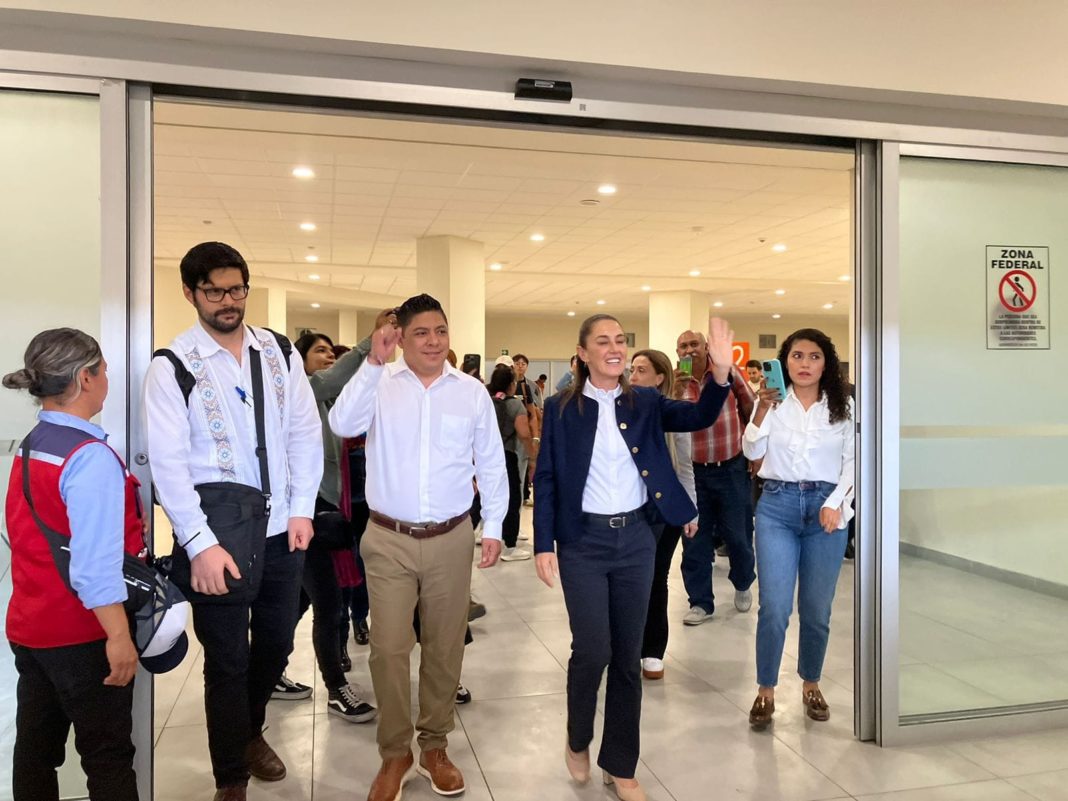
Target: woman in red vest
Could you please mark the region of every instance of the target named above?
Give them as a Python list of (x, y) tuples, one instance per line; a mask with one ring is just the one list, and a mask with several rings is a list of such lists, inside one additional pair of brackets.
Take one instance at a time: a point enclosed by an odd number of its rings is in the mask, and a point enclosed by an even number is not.
[[(138, 554), (144, 546), (136, 481), (106, 442), (106, 432), (89, 421), (102, 410), (108, 389), (107, 366), (97, 341), (81, 331), (67, 328), (42, 331), (31, 340), (24, 357), (25, 367), (3, 377), (4, 387), (28, 390), (41, 406), (36, 427), (28, 434), (30, 507), (25, 491), (21, 450), (14, 460), (6, 502), (7, 528), (12, 550), (11, 572), (13, 589), (5, 624), (18, 672), (16, 732), (13, 766), (13, 801), (59, 801), (57, 769), (64, 762), (65, 746), (71, 725), (92, 801), (137, 801), (132, 724), (133, 681), (138, 659), (124, 602), (128, 594), (122, 572), (123, 552)], [(62, 579), (48, 543), (34, 516), (70, 539), (70, 588)]]

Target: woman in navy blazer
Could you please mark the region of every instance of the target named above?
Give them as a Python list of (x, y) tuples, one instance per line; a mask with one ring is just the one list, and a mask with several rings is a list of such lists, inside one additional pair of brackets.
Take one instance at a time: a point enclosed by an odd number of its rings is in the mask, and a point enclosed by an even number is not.
[(656, 541), (648, 522), (652, 519), (683, 527), (698, 514), (676, 476), (665, 440), (664, 431), (694, 431), (712, 426), (730, 390), (729, 373), (733, 358), (731, 330), (723, 319), (710, 319), (709, 352), (714, 363), (713, 376), (696, 403), (669, 399), (652, 389), (629, 387), (623, 372), (627, 361), (626, 337), (618, 320), (608, 315), (593, 315), (581, 325), (577, 350), (578, 360), (574, 385), (545, 402), (541, 448), (534, 478), (535, 495), (534, 528), (537, 573), (549, 587), (560, 576), (572, 633), (572, 652), (568, 668), (568, 722), (565, 761), (575, 781), (588, 782), (590, 771), (588, 747), (592, 737), (597, 695), (603, 673), (608, 668), (604, 728), (598, 761), (606, 784), (614, 784), (617, 796), (624, 801), (644, 801), (645, 796), (634, 776), (638, 759), (641, 693), (640, 652), (654, 567)]

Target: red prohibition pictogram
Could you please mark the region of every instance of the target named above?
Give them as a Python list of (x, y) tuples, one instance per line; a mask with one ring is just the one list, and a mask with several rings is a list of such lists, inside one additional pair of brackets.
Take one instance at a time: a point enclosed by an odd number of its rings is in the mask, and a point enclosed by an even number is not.
[(1015, 313), (1022, 313), (1031, 308), (1037, 298), (1037, 284), (1030, 274), (1022, 270), (1012, 270), (1003, 276), (999, 285), (999, 298), (1002, 305), (1006, 310)]

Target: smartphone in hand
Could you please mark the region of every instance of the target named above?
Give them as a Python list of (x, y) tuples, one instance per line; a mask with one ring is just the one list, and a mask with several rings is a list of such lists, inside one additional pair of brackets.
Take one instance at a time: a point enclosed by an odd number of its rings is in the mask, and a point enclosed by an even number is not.
[(693, 356), (684, 356), (679, 358), (678, 368), (680, 373), (691, 376), (693, 375)]
[(781, 362), (777, 359), (762, 361), (765, 380), (765, 386), (769, 389), (777, 390), (779, 394), (780, 400), (784, 399), (786, 394), (786, 386)]

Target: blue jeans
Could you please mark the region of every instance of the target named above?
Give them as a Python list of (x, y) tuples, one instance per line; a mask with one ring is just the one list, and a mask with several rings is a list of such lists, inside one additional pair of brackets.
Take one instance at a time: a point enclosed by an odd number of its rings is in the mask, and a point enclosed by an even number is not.
[(766, 480), (756, 511), (756, 551), (760, 572), (758, 622), (756, 640), (757, 681), (761, 687), (776, 687), (785, 638), (796, 588), (800, 629), (798, 672), (803, 681), (816, 682), (820, 680), (828, 641), (831, 611), (845, 546), (847, 529), (838, 529), (828, 535), (819, 523), (820, 508), (836, 486), (826, 482), (786, 482)]
[(746, 520), (750, 510), (751, 486), (745, 459), (740, 455), (717, 465), (694, 464), (695, 485), (699, 515), (699, 530), (694, 538), (683, 538), (682, 576), (691, 607), (700, 607), (710, 614), (714, 611), (714, 598), (712, 586), (713, 563), (715, 558), (714, 538), (717, 537), (725, 543), (730, 553), (729, 579), (737, 591), (748, 590), (755, 579), (753, 543), (749, 535)]

